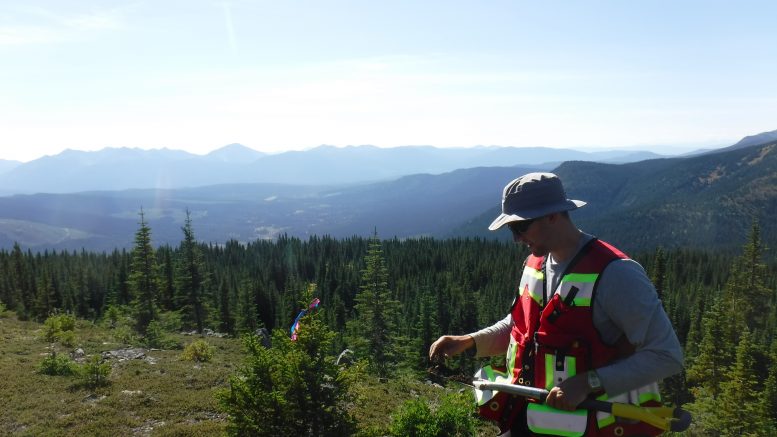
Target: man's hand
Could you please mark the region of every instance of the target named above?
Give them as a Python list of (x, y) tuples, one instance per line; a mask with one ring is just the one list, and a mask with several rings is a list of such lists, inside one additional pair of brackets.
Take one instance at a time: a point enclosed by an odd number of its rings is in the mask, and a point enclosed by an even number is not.
[(441, 337), (432, 344), (429, 351), (429, 356), (431, 361), (435, 361), (445, 359), (457, 355), (474, 346), (475, 345), (474, 340), (470, 335), (461, 335), (457, 336), (449, 335), (441, 336)]
[(545, 404), (554, 408), (570, 411), (574, 411), (577, 407), (591, 392), (588, 382), (586, 373), (581, 373), (574, 376), (563, 381), (557, 386), (551, 389), (545, 401)]

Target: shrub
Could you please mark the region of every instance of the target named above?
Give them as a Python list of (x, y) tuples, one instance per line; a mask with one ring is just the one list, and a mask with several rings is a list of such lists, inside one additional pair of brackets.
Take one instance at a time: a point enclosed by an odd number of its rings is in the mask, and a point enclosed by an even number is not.
[(202, 339), (197, 339), (185, 347), (180, 357), (183, 360), (199, 362), (207, 362), (214, 356), (214, 348), (206, 341)]
[(137, 343), (137, 336), (133, 329), (127, 326), (119, 326), (114, 329), (113, 334), (114, 339), (118, 342), (123, 344), (132, 345)]
[(54, 376), (69, 376), (77, 374), (78, 369), (76, 364), (68, 356), (57, 355), (56, 352), (53, 352), (48, 356), (38, 365), (37, 372), (42, 374)]
[(111, 369), (110, 363), (105, 363), (100, 355), (94, 355), (81, 367), (81, 376), (84, 384), (89, 387), (96, 387), (103, 386), (108, 384), (108, 379)]
[(158, 321), (163, 331), (170, 332), (176, 332), (181, 330), (182, 324), (182, 317), (180, 313), (176, 311), (168, 311), (164, 312), (160, 312), (158, 315)]
[(74, 331), (59, 331), (55, 336), (57, 341), (64, 346), (69, 347), (74, 347), (77, 342), (76, 336)]
[[(319, 435), (329, 436), (352, 435), (356, 424), (347, 407), (354, 399), (348, 391), (353, 381), (335, 363), (334, 356), (330, 355), (335, 333), (328, 329), (320, 317), (320, 311), (306, 314), (300, 321), (297, 341), (291, 341), (285, 330), (274, 330), (272, 348), (265, 348), (258, 337), (250, 335), (245, 340), (248, 356), (238, 375), (230, 377), (228, 388), (219, 392), (220, 405), (229, 417), (227, 433), (234, 436), (260, 436)], [(308, 289), (304, 302), (310, 302), (312, 289)]]
[(446, 394), (442, 399), (440, 405), (434, 412), (425, 401), (418, 399), (406, 401), (399, 409), (390, 426), (391, 436), (437, 437), (450, 436), (469, 436), (474, 435), (477, 421), (473, 415), (472, 400), (471, 396), (467, 394)]
[(152, 320), (148, 325), (146, 329), (146, 333), (143, 339), (143, 344), (149, 348), (170, 349), (179, 348), (180, 346), (177, 342), (166, 334), (161, 323), (156, 320)]
[[(75, 343), (75, 336), (74, 332), (75, 326), (75, 319), (73, 316), (65, 314), (57, 314), (48, 317), (44, 323), (44, 329), (43, 336), (46, 341), (51, 342), (60, 341), (63, 332), (71, 332), (73, 336), (67, 335), (63, 336), (67, 341), (72, 340), (72, 343)], [(67, 346), (71, 346), (74, 344), (70, 344)]]
[(111, 328), (117, 328), (118, 324), (121, 314), (120, 310), (115, 306), (111, 304), (106, 310), (103, 317), (106, 324)]
[(441, 435), (434, 416), (429, 406), (424, 400), (417, 399), (407, 401), (401, 405), (397, 414), (393, 419), (390, 428), (390, 432), (392, 436), (434, 437)]

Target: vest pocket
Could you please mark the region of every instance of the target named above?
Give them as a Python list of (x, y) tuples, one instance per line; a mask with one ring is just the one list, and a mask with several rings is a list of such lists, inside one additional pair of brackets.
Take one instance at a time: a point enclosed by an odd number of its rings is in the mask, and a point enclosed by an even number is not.
[(536, 382), (535, 386), (549, 390), (558, 385), (565, 380), (589, 369), (587, 353), (587, 348), (583, 347), (580, 340), (574, 340), (564, 347), (553, 347), (540, 343), (537, 349), (537, 355), (535, 358), (535, 366), (536, 372), (535, 376)]

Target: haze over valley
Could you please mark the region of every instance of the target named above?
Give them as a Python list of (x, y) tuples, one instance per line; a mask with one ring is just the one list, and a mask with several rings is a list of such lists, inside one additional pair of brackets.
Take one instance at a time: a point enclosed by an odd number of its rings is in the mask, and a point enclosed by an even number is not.
[(6, 195), (0, 198), (0, 248), (9, 248), (15, 243), (34, 249), (102, 250), (131, 247), (142, 209), (156, 245), (176, 245), (187, 209), (190, 213), (198, 240), (219, 245), (231, 240), (247, 242), (287, 235), (301, 237), (330, 235), (338, 238), (369, 235), (376, 230), (383, 238), (456, 237), (508, 238), (506, 234), (486, 232), (486, 224), (498, 211), (500, 191), (506, 182), (529, 171), (555, 171), (564, 178), (569, 196), (587, 200), (590, 206), (574, 213), (584, 230), (609, 235), (617, 242), (634, 249), (647, 249), (658, 244), (712, 247), (735, 246), (740, 239), (729, 240), (723, 229), (743, 235), (753, 219), (760, 219), (767, 240), (775, 236), (768, 214), (775, 212), (775, 131), (749, 136), (728, 147), (668, 158), (648, 151), (623, 151), (582, 152), (571, 149), (486, 147), (459, 149), (424, 147), (380, 148), (369, 146), (339, 148), (323, 146), (308, 151), (266, 155), (235, 143), (203, 156), (173, 150), (105, 149), (95, 152), (66, 151), (56, 155), (0, 168), (0, 186)]

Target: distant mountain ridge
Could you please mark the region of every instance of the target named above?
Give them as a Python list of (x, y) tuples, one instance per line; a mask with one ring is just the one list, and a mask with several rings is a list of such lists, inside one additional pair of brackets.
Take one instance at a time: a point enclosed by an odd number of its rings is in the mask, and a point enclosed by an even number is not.
[[(741, 246), (754, 220), (759, 222), (763, 239), (772, 247), (777, 243), (777, 223), (773, 218), (777, 212), (777, 141), (689, 158), (659, 159), (619, 165), (584, 162), (566, 162), (554, 170), (563, 180), (569, 197), (587, 201), (588, 205), (573, 212), (571, 217), (582, 229), (607, 239), (625, 250), (644, 250), (657, 247), (734, 248)], [(485, 226), (499, 213), (499, 207), (495, 206), (450, 234), (486, 236)]]
[(306, 185), (317, 184), (351, 184), (390, 180), (407, 175), (424, 173), (439, 174), (462, 168), (522, 165), (550, 165), (572, 159), (606, 162), (624, 162), (658, 156), (647, 152), (621, 151), (585, 152), (568, 149), (498, 147), (450, 148), (439, 148), (428, 146), (411, 146), (392, 148), (380, 148), (373, 146), (352, 146), (346, 147), (320, 146), (310, 150), (267, 155), (238, 144), (231, 144), (203, 156), (167, 149), (146, 150), (125, 148), (108, 148), (95, 152), (67, 150), (57, 155), (44, 157), (15, 167), (0, 173), (0, 195), (27, 193), (67, 193), (97, 190), (114, 190), (156, 188), (169, 189), (236, 183), (276, 183)]
[[(198, 240), (219, 244), (232, 239), (247, 242), (285, 234), (305, 238), (313, 234), (340, 237), (369, 235), (376, 227), (382, 238), (408, 238), (424, 236), (444, 238), (453, 236), (509, 238), (508, 232), (487, 232), (486, 227), (499, 211), (501, 189), (507, 181), (530, 171), (554, 171), (563, 178), (569, 197), (586, 200), (589, 205), (572, 213), (579, 227), (614, 243), (629, 252), (653, 249), (658, 246), (726, 249), (740, 247), (753, 220), (760, 222), (763, 240), (770, 247), (777, 247), (777, 156), (777, 141), (692, 157), (655, 159), (623, 164), (578, 161), (532, 166), (488, 166), (460, 169), (439, 174), (415, 174), (378, 182), (341, 184), (289, 184), (267, 183), (222, 184), (191, 188), (163, 188), (110, 191), (92, 191), (69, 194), (37, 194), (0, 197), (0, 250), (17, 242), (34, 250), (69, 249), (108, 250), (131, 247), (141, 208), (152, 230), (154, 244), (179, 244), (186, 209), (190, 211)], [(420, 156), (417, 149), (400, 150), (398, 155), (375, 155), (370, 147), (356, 147), (348, 153), (363, 154), (363, 159), (380, 157), (387, 166), (390, 159)], [(324, 147), (308, 157), (341, 156), (334, 148)], [(100, 168), (92, 157), (70, 152), (84, 163)], [(178, 152), (168, 150), (170, 167), (183, 158)], [(266, 156), (242, 165), (249, 169), (272, 156)], [(480, 153), (511, 153), (486, 148)], [(421, 152), (436, 154), (436, 150), (420, 148)], [(115, 159), (108, 154), (102, 156), (103, 162)], [(326, 167), (327, 161), (322, 158), (317, 163)], [(226, 150), (241, 153), (240, 147)], [(328, 171), (344, 171), (342, 166)]]
[(492, 204), (505, 179), (515, 174), (548, 168), (524, 167), (462, 169), (441, 175), (411, 175), (393, 181), (353, 186), (312, 186), (269, 184), (214, 185), (206, 187), (170, 190), (138, 190), (87, 192), (72, 194), (41, 194), (0, 197), (0, 247), (10, 247), (15, 240), (29, 247), (64, 249), (108, 250), (131, 247), (142, 207), (147, 222), (152, 227), (154, 244), (178, 244), (186, 209), (190, 210), (198, 239), (219, 244), (231, 239), (246, 243), (258, 239), (274, 238), (283, 233), (303, 237), (315, 234), (342, 237), (369, 235), (375, 227), (385, 236), (413, 237), (428, 236), (442, 237), (449, 229), (470, 218)]
[(7, 172), (17, 167), (23, 163), (19, 161), (10, 160), (6, 160), (0, 159), (0, 174), (2, 174)]

